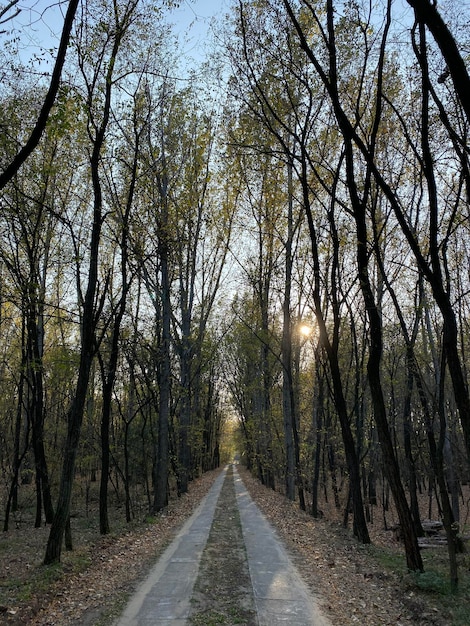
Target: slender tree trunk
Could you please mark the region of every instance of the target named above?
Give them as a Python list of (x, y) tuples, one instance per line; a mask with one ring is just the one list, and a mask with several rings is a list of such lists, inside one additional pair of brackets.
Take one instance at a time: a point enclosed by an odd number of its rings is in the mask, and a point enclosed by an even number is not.
[(353, 524), (353, 531), (358, 540), (365, 544), (370, 543), (370, 538), (365, 517), (361, 487), (360, 466), (355, 443), (350, 424), (346, 401), (344, 394), (342, 379), (338, 358), (337, 345), (337, 338), (339, 317), (336, 315), (335, 329), (333, 343), (329, 339), (326, 324), (322, 311), (320, 295), (321, 282), (320, 261), (317, 238), (310, 202), (309, 178), (307, 172), (307, 158), (304, 147), (301, 161), (302, 169), (300, 180), (302, 186), (303, 202), (306, 213), (310, 237), (314, 270), (314, 286), (313, 297), (316, 317), (319, 333), (319, 345), (324, 350), (327, 357), (331, 376), (334, 404), (340, 422), (342, 437), (351, 484), (351, 493), (354, 519)]
[(28, 310), (27, 332), (28, 378), (28, 397), (27, 410), (32, 430), (32, 444), (35, 462), (36, 486), (36, 493), (37, 501), (35, 527), (40, 527), (42, 522), (42, 508), (44, 508), (46, 523), (52, 523), (53, 515), (53, 508), (46, 457), (44, 445), (44, 403), (43, 380), (43, 365), (42, 314), (38, 312), (35, 304), (36, 294), (30, 296), (31, 301)]
[(124, 429), (124, 479), (125, 501), (125, 514), (126, 522), (130, 523), (132, 519), (131, 501), (130, 488), (130, 466), (129, 443), (129, 432), (130, 424), (128, 420), (125, 420)]
[(70, 0), (68, 6), (63, 25), (61, 37), (54, 67), (51, 77), (49, 88), (46, 95), (35, 126), (25, 144), (0, 176), (0, 189), (2, 189), (15, 175), (21, 166), (36, 148), (46, 127), (48, 118), (55, 101), (61, 82), (61, 76), (64, 63), (77, 8), (79, 4), (79, 0)]
[(411, 400), (413, 388), (414, 375), (413, 370), (413, 356), (407, 352), (407, 377), (404, 404), (403, 413), (403, 425), (404, 445), (405, 459), (407, 467), (408, 478), (410, 498), (410, 507), (414, 522), (417, 536), (423, 536), (424, 532), (421, 521), (418, 500), (416, 474), (416, 469), (412, 451), (412, 445), (411, 440), (413, 427), (411, 416)]
[(444, 527), (446, 532), (449, 561), (450, 582), (452, 591), (457, 591), (458, 585), (458, 574), (457, 553), (462, 551), (458, 535), (458, 524), (456, 524), (448, 494), (448, 486), (445, 479), (444, 464), (444, 455), (445, 443), (447, 435), (447, 425), (445, 403), (445, 353), (443, 353), (440, 371), (438, 413), (439, 413), (440, 429), (438, 447), (436, 451), (436, 455), (437, 461), (436, 466), (438, 483), (440, 488)]
[(153, 512), (159, 512), (168, 505), (169, 454), (170, 397), (171, 364), (170, 366), (171, 315), (170, 288), (168, 266), (168, 254), (166, 245), (163, 240), (160, 244), (161, 272), (161, 294), (162, 328), (159, 352), (158, 376), (159, 386), (158, 436), (157, 441), (154, 487), (154, 495)]
[(292, 253), (293, 225), (292, 172), (292, 166), (290, 162), (288, 166), (289, 190), (287, 225), (287, 239), (285, 245), (285, 270), (283, 314), (282, 348), (281, 352), (282, 370), (282, 401), (285, 451), (285, 496), (291, 500), (295, 500), (295, 464), (294, 441), (294, 429), (295, 411), (293, 381), (292, 327), (291, 310)]
[(84, 301), (81, 329), (81, 346), (77, 385), (74, 398), (67, 416), (67, 433), (57, 507), (51, 527), (45, 555), (44, 563), (49, 564), (60, 561), (62, 542), (69, 517), (69, 512), (75, 468), (76, 459), (86, 401), (91, 368), (95, 352), (95, 326), (96, 322), (95, 297), (98, 281), (98, 269), (99, 247), (102, 224), (102, 203), (101, 188), (98, 171), (101, 148), (104, 138), (104, 128), (102, 137), (96, 141), (91, 159), (91, 166), (94, 194), (94, 215), (92, 229), (88, 275), (88, 283)]
[(121, 256), (121, 272), (122, 290), (120, 299), (117, 305), (112, 325), (110, 354), (106, 369), (100, 358), (100, 364), (103, 383), (103, 399), (101, 423), (101, 470), (99, 503), (100, 521), (100, 534), (106, 534), (110, 533), (110, 527), (108, 511), (108, 488), (110, 468), (110, 429), (112, 406), (112, 398), (117, 372), (117, 368), (120, 351), (121, 324), (126, 310), (127, 296), (130, 286), (128, 280), (128, 251), (129, 219), (134, 197), (138, 163), (138, 149), (141, 130), (134, 129), (134, 134), (136, 138), (136, 143), (131, 172), (131, 179), (125, 207), (122, 217), (120, 244)]
[[(20, 455), (20, 448), (19, 450), (21, 435), (20, 431), (21, 427), (22, 401), (18, 403), (17, 412), (17, 417), (15, 425), (15, 448), (13, 474), (7, 501), (5, 512), (3, 531), (8, 533), (9, 527), (10, 510), (17, 511), (17, 500), (19, 476), (22, 462), (28, 452), (29, 446), (29, 424), (25, 436), (25, 440), (23, 452)], [(20, 382), (20, 391), (22, 387), (21, 380), (24, 378), (21, 375)], [(22, 396), (22, 391), (19, 396), (20, 400)], [(18, 450), (16, 453), (16, 447), (18, 444)]]
[(314, 458), (314, 468), (312, 484), (312, 503), (311, 512), (312, 516), (316, 518), (320, 516), (320, 511), (318, 505), (318, 496), (320, 477), (323, 422), (323, 408), (324, 398), (323, 379), (319, 374), (319, 367), (317, 363), (316, 368), (316, 390), (313, 409), (313, 431), (315, 439)]
[(69, 518), (70, 502), (75, 471), (75, 464), (87, 394), (89, 377), (93, 358), (92, 320), (87, 315), (87, 333), (83, 332), (82, 347), (76, 393), (67, 417), (68, 428), (63, 461), (57, 506), (51, 527), (45, 554), (44, 563), (49, 564), (60, 561), (63, 538)]
[(370, 345), (367, 369), (376, 425), (382, 452), (384, 471), (393, 494), (403, 536), (408, 567), (412, 570), (423, 571), (423, 565), (413, 521), (400, 477), (400, 472), (389, 427), (380, 374), (381, 368), (382, 346), (382, 324), (380, 314), (375, 301), (369, 277), (368, 265), (367, 236), (365, 209), (358, 197), (354, 178), (353, 167), (352, 146), (346, 138), (346, 162), (348, 185), (355, 217), (357, 233), (357, 259), (359, 278), (368, 318), (370, 331)]
[(114, 13), (115, 24), (113, 24), (111, 46), (103, 88), (102, 118), (98, 124), (93, 115), (95, 81), (89, 84), (88, 102), (90, 127), (96, 132), (92, 138), (92, 152), (90, 158), (90, 168), (93, 191), (93, 216), (91, 232), (87, 287), (83, 301), (83, 307), (81, 323), (81, 347), (76, 390), (67, 419), (67, 434), (57, 507), (51, 527), (44, 563), (48, 564), (60, 561), (63, 536), (69, 519), (69, 512), (76, 460), (92, 365), (96, 352), (96, 341), (95, 332), (101, 307), (95, 301), (98, 284), (98, 275), (100, 244), (103, 224), (103, 201), (100, 174), (101, 154), (110, 117), (112, 89), (114, 84), (113, 76), (117, 57), (123, 38), (130, 23), (131, 17), (136, 8), (138, 0), (130, 1), (122, 14)]
[[(107, 376), (104, 370), (104, 364), (100, 357), (100, 366), (103, 385), (102, 411), (100, 429), (101, 451), (101, 470), (99, 496), (99, 521), (100, 533), (103, 535), (110, 533), (110, 527), (108, 511), (108, 490), (110, 467), (110, 430), (111, 408), (112, 392), (114, 384), (114, 376), (111, 369)], [(110, 366), (113, 367), (114, 358), (111, 355), (110, 362)], [(114, 362), (114, 373), (116, 364)]]
[(461, 55), (456, 42), (450, 31), (438, 11), (436, 2), (427, 0), (407, 0), (408, 4), (414, 9), (417, 20), (428, 27), (440, 49), (447, 65), (446, 69), (452, 78), (455, 90), (465, 111), (467, 120), (470, 124), (470, 78), (464, 58)]
[[(25, 344), (26, 338), (25, 320), (23, 318), (22, 323), (22, 347), (21, 368), (18, 389), (18, 396), (16, 408), (13, 466), (13, 478), (11, 494), (12, 502), (12, 510), (16, 511), (18, 507), (18, 482), (22, 461), (26, 455), (29, 447), (29, 437), (30, 425), (28, 421), (25, 436), (24, 454), (20, 457), (21, 435), (23, 420), (25, 386), (26, 382), (25, 378), (26, 362), (26, 348)], [(8, 517), (5, 521), (8, 526)]]
[(191, 420), (191, 370), (192, 352), (190, 335), (191, 331), (189, 315), (189, 311), (183, 310), (182, 331), (180, 354), (180, 407), (178, 428), (179, 430), (179, 460), (178, 467), (179, 493), (185, 493), (188, 491), (191, 469), (190, 434)]

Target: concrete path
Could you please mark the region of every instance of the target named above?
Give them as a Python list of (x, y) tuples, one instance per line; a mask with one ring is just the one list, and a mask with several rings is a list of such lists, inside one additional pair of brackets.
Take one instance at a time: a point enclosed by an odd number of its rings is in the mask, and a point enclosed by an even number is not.
[[(238, 504), (258, 619), (259, 626), (332, 626), (320, 612), (316, 602), (300, 576), (275, 532), (249, 495), (234, 466), (234, 478)], [(114, 626), (182, 626), (187, 624), (191, 606), (190, 602), (198, 572), (200, 560), (210, 532), (216, 505), (226, 473), (226, 468), (217, 479), (209, 492), (195, 512), (183, 527), (174, 541), (167, 549), (146, 579), (131, 599), (126, 609)]]
[(221, 488), (226, 476), (226, 468), (217, 478), (208, 493), (194, 513), (186, 522), (177, 536), (160, 558), (146, 579), (132, 597), (120, 619), (116, 622), (114, 626), (181, 626), (186, 625), (190, 610), (190, 602), (198, 572), (201, 556), (207, 542)]
[(260, 626), (329, 626), (330, 622), (321, 614), (311, 592), (301, 578), (276, 533), (249, 495), (234, 466), (234, 480), (249, 568)]

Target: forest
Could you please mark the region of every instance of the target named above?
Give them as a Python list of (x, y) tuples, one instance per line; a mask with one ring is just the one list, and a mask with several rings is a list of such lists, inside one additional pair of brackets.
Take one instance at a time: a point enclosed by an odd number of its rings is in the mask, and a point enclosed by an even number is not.
[(318, 518), (324, 501), (331, 499), (358, 541), (368, 545), (378, 503), (395, 510), (409, 571), (424, 570), (418, 538), (435, 502), (446, 534), (451, 585), (457, 589), (462, 538), (470, 524), (469, 237), (470, 10), (466, 2), (419, 0), (235, 0), (214, 20), (204, 60), (188, 68), (170, 21), (175, 2), (160, 0), (72, 0), (64, 5), (58, 44), (26, 55), (25, 36), (15, 23), (24, 8), (18, 0), (0, 6), (1, 65), (0, 236), (0, 489), (4, 532), (22, 509), (32, 510), (31, 526), (51, 525), (43, 563), (55, 563), (74, 542), (70, 513), (75, 491), (99, 488), (99, 533), (112, 532), (111, 509), (118, 500), (128, 523), (144, 509), (153, 515), (164, 509), (172, 495), (185, 493), (191, 480), (237, 456), (257, 478)]

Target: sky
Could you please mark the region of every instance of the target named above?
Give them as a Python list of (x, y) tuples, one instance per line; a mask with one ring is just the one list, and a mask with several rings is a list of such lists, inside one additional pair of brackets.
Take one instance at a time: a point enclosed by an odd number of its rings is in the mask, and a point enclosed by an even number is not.
[(201, 60), (204, 56), (204, 44), (208, 37), (211, 23), (214, 17), (223, 15), (227, 11), (228, 1), (220, 0), (182, 0), (179, 8), (172, 11), (167, 20), (174, 25), (174, 29), (180, 38), (182, 44), (185, 39), (184, 47), (185, 53), (197, 60)]
[[(21, 8), (21, 13), (13, 22), (21, 39), (20, 55), (23, 59), (30, 58), (33, 54), (37, 53), (39, 48), (51, 49), (57, 46), (63, 23), (63, 17), (68, 3), (63, 0), (21, 0), (17, 6)], [(202, 60), (204, 53), (204, 43), (207, 39), (212, 18), (216, 15), (221, 15), (227, 7), (228, 0), (181, 0), (179, 7), (168, 13), (166, 20), (173, 25), (174, 30), (183, 46), (183, 52), (190, 57), (197, 60)], [(4, 39), (9, 35), (1, 35), (0, 40)], [(5, 4), (0, 0), (0, 5)]]
[(177, 30), (184, 33), (189, 28), (193, 37), (204, 37), (210, 25), (211, 19), (216, 15), (222, 14), (227, 3), (220, 0), (182, 0), (179, 8), (172, 11), (169, 17), (169, 21), (174, 22)]

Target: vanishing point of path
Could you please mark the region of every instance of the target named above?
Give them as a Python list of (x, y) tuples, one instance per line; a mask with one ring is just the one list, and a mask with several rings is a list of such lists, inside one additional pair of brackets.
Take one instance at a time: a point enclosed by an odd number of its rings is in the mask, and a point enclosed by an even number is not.
[(221, 473), (200, 505), (183, 527), (128, 603), (127, 608), (114, 626), (200, 626), (212, 624), (254, 626), (330, 626), (330, 622), (321, 614), (315, 599), (301, 578), (277, 535), (249, 495), (234, 465)]

